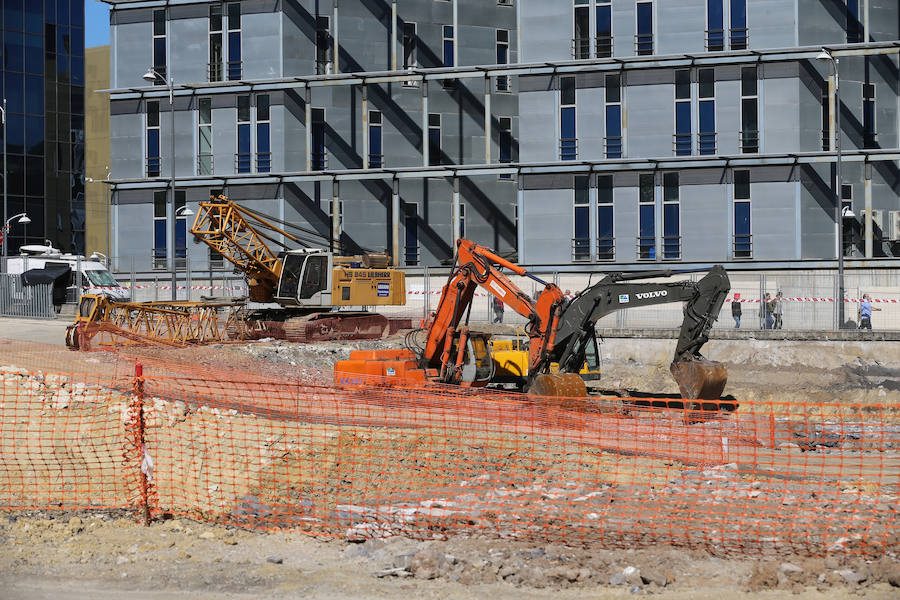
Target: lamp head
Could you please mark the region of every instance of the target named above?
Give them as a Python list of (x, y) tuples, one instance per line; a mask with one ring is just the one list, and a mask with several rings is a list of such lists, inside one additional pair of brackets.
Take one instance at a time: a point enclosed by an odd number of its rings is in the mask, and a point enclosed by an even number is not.
[(817, 60), (828, 61), (833, 61), (834, 59), (830, 52), (826, 51), (828, 50), (823, 49), (816, 57)]
[(158, 77), (157, 73), (151, 68), (149, 68), (146, 73), (142, 74), (142, 79), (149, 83), (153, 83), (157, 81)]
[(18, 223), (25, 225), (31, 223), (31, 219), (26, 215), (23, 215), (18, 221)]

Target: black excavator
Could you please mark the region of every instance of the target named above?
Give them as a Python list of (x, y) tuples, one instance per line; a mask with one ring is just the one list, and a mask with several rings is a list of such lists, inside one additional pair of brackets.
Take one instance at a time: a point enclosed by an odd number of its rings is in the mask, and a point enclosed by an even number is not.
[[(727, 370), (723, 364), (708, 360), (700, 354), (700, 349), (709, 340), (708, 335), (730, 290), (730, 282), (724, 267), (715, 264), (699, 281), (659, 282), (638, 282), (634, 280), (670, 277), (675, 273), (671, 270), (609, 273), (601, 280), (583, 291), (562, 306), (552, 345), (545, 346), (539, 367), (529, 374), (528, 392), (535, 395), (576, 397), (586, 395), (585, 382), (577, 375), (584, 365), (586, 353), (597, 352), (595, 325), (599, 319), (617, 310), (678, 302), (684, 302), (684, 318), (670, 369), (684, 399), (719, 400), (727, 380)], [(550, 375), (551, 363), (558, 363), (558, 375)]]

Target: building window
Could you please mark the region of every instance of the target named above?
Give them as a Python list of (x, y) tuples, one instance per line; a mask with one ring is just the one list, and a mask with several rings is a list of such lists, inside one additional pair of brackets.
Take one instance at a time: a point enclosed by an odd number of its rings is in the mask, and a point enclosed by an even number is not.
[[(408, 22), (403, 22), (402, 31), (403, 69), (410, 70), (418, 67), (417, 58), (417, 28), (416, 23)], [(418, 87), (419, 83), (419, 79), (411, 79), (403, 82), (404, 87)]]
[(611, 4), (610, 0), (597, 0), (595, 16), (596, 18), (596, 35), (595, 46), (596, 57), (601, 58), (611, 57), (613, 52), (612, 20), (611, 17)]
[(211, 248), (209, 248), (208, 258), (209, 270), (214, 270), (212, 269), (219, 270), (224, 269), (225, 263), (224, 256)]
[(575, 59), (583, 59), (590, 58), (590, 25), (589, 27), (590, 13), (589, 0), (575, 0), (574, 13), (574, 34), (572, 48), (572, 57)]
[(155, 191), (153, 196), (154, 200), (154, 205), (153, 228), (154, 234), (153, 257), (153, 269), (158, 270), (163, 270), (167, 268), (167, 191)]
[(241, 41), (241, 14), (240, 3), (235, 2), (227, 4), (226, 9), (227, 10), (228, 48), (227, 76), (229, 81), (241, 80), (242, 76)]
[(832, 142), (833, 142), (831, 132), (831, 111), (830, 106), (831, 102), (831, 98), (827, 87), (823, 89), (821, 102), (822, 110), (822, 147), (823, 151), (830, 151)]
[(859, 0), (847, 0), (846, 5), (846, 17), (847, 21), (846, 25), (847, 39), (847, 43), (859, 43), (864, 41), (863, 36), (863, 28), (859, 18)]
[(384, 166), (383, 143), (383, 135), (382, 112), (375, 110), (370, 110), (368, 115), (369, 127), (369, 151), (368, 164), (369, 168), (381, 168)]
[(639, 55), (649, 55), (653, 54), (654, 47), (653, 40), (653, 6), (652, 2), (638, 2), (636, 6), (637, 33), (635, 39), (636, 53)]
[(458, 207), (459, 209), (459, 236), (462, 240), (466, 238), (466, 204), (460, 203)]
[(272, 157), (271, 153), (270, 132), (270, 96), (267, 94), (258, 94), (256, 98), (256, 169), (258, 173), (267, 173), (271, 171), (271, 163)]
[(330, 74), (332, 70), (331, 56), (332, 52), (332, 41), (330, 33), (330, 18), (327, 16), (316, 16), (316, 74)]
[[(187, 221), (185, 216), (181, 215), (176, 218), (175, 239), (175, 256), (176, 268), (184, 269), (186, 265), (187, 253)], [(186, 205), (186, 192), (183, 190), (175, 190), (175, 204), (174, 208), (176, 216)]]
[(614, 214), (613, 197), (613, 175), (599, 175), (597, 179), (597, 259), (602, 261), (615, 260)]
[(454, 67), (454, 52), (455, 48), (454, 31), (453, 26), (443, 25), (443, 66), (448, 67)]
[(404, 225), (405, 233), (404, 262), (406, 266), (416, 266), (419, 264), (418, 207), (418, 203), (405, 203)]
[[(509, 60), (509, 31), (498, 29), (496, 32), (496, 58), (497, 64), (508, 64)], [(509, 91), (509, 75), (500, 75), (496, 77), (496, 90), (503, 92)]]
[(692, 142), (691, 87), (691, 73), (689, 69), (675, 70), (675, 123), (674, 148), (676, 156), (687, 156), (692, 154)]
[(870, 83), (864, 83), (862, 87), (863, 95), (863, 121), (864, 143), (864, 148), (873, 148), (877, 147), (876, 119), (876, 106), (875, 85)]
[(212, 4), (209, 8), (209, 47), (208, 80), (211, 82), (223, 81), (223, 64), (224, 60), (223, 45), (222, 22), (222, 4)]
[(604, 141), (606, 158), (611, 159), (622, 158), (623, 154), (621, 84), (621, 75), (605, 75), (605, 121), (606, 135)]
[(327, 166), (326, 134), (326, 114), (324, 108), (311, 108), (311, 143), (312, 147), (311, 158), (311, 166), (312, 170), (324, 170)]
[(656, 260), (655, 214), (655, 190), (654, 175), (650, 173), (639, 174), (639, 221), (638, 244), (638, 258), (644, 260)]
[(560, 160), (575, 160), (577, 156), (576, 111), (576, 86), (575, 77), (560, 77), (559, 81), (560, 89)]
[(442, 151), (441, 146), (441, 115), (438, 113), (429, 113), (428, 118), (428, 165), (435, 166), (442, 164), (441, 155)]
[(724, 8), (723, 4), (724, 0), (707, 0), (707, 20), (706, 43), (707, 50), (712, 51), (723, 51), (725, 46), (724, 23)]
[(699, 69), (699, 131), (698, 138), (700, 155), (711, 155), (716, 153), (716, 127), (715, 104), (715, 71), (711, 69)]
[(734, 194), (733, 254), (734, 258), (752, 258), (752, 253), (750, 189), (750, 170), (735, 170), (734, 175)]
[(235, 173), (250, 173), (252, 165), (251, 148), (251, 120), (250, 95), (237, 96), (237, 150), (235, 164)]
[(197, 175), (212, 175), (214, 172), (212, 146), (212, 119), (211, 98), (200, 98), (198, 101), (198, 156)]
[[(511, 117), (499, 117), (499, 163), (512, 163), (512, 121)], [(512, 180), (512, 174), (501, 174), (499, 178), (505, 180)]]
[(591, 257), (590, 246), (590, 226), (589, 175), (575, 175), (574, 180), (572, 258), (575, 262), (589, 261)]
[(731, 50), (739, 50), (746, 49), (748, 45), (747, 13), (746, 8), (746, 0), (730, 0), (730, 46)]
[(146, 106), (146, 169), (147, 177), (158, 177), (161, 173), (160, 144), (160, 126), (159, 101), (147, 101)]
[(153, 10), (153, 36), (152, 40), (153, 48), (153, 68), (161, 77), (154, 79), (154, 85), (165, 85), (168, 79), (167, 70), (167, 40), (166, 36), (167, 24), (167, 20), (166, 9)]
[(853, 188), (851, 184), (842, 184), (841, 189), (841, 213), (843, 221), (842, 234), (842, 246), (844, 257), (851, 257), (853, 254), (853, 249), (858, 241), (859, 224), (858, 221), (850, 216), (845, 216), (848, 212), (852, 214), (853, 194)]
[(663, 258), (669, 260), (681, 259), (680, 213), (679, 173), (665, 173), (663, 179)]
[(755, 153), (759, 152), (760, 143), (758, 121), (758, 74), (756, 66), (741, 67), (741, 153)]

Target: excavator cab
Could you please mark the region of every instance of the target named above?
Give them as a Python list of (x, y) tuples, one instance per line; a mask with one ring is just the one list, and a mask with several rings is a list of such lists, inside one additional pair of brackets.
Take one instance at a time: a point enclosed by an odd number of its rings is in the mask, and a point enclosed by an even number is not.
[(450, 347), (449, 358), (449, 364), (446, 370), (448, 382), (469, 387), (483, 387), (490, 383), (494, 374), (494, 365), (490, 350), (489, 335), (478, 332), (470, 332), (466, 337), (465, 347), (462, 362), (459, 369), (455, 369), (455, 362), (458, 355), (460, 335), (455, 335)]
[(330, 254), (318, 251), (301, 251), (284, 254), (282, 271), (275, 298), (280, 304), (298, 306), (326, 306), (331, 304), (331, 292), (330, 277), (331, 273)]

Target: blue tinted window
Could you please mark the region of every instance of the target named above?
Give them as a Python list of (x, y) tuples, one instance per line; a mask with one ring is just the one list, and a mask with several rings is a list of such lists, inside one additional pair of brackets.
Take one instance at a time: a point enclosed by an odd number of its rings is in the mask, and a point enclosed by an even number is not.
[(382, 128), (379, 126), (371, 126), (369, 132), (369, 151), (371, 155), (382, 155)]
[[(23, 0), (3, 0), (2, 4), (4, 16), (4, 27), (7, 31), (14, 30), (22, 30), (23, 26)], [(35, 0), (28, 0), (32, 2)]]
[(731, 33), (731, 49), (742, 49), (746, 48), (748, 39), (747, 28), (746, 0), (731, 0), (731, 13), (730, 17)]
[(25, 108), (24, 95), (24, 89), (23, 74), (7, 71), (4, 74), (4, 90), (7, 103), (7, 108), (10, 112), (17, 113), (23, 113)]
[(606, 135), (607, 137), (606, 158), (621, 158), (622, 154), (622, 141), (621, 136), (622, 132), (621, 121), (621, 105), (610, 105), (606, 107)]
[(735, 203), (734, 216), (735, 223), (734, 226), (735, 235), (750, 235), (750, 202), (739, 202)]
[(607, 5), (596, 7), (596, 32), (598, 37), (605, 36), (611, 36), (612, 32), (611, 19), (611, 7)]
[(576, 115), (574, 107), (563, 107), (560, 112), (560, 127), (561, 137), (560, 156), (561, 160), (574, 160), (577, 155), (576, 126)]
[(71, 41), (71, 54), (75, 56), (84, 56), (84, 29), (72, 27), (70, 31)]
[(447, 67), (454, 67), (454, 41), (453, 39), (454, 33), (452, 26), (443, 26), (443, 64)]
[[(408, 249), (412, 249), (418, 247), (418, 229), (417, 216), (414, 214), (407, 213), (405, 220), (405, 244)], [(415, 259), (408, 256), (407, 261)]]
[(249, 124), (239, 124), (237, 134), (238, 151), (237, 170), (238, 173), (249, 173), (251, 169), (250, 147), (251, 141), (251, 130)]
[(587, 239), (590, 237), (589, 228), (589, 206), (576, 206), (574, 210), (574, 237), (577, 239)]
[(70, 5), (72, 4), (71, 0), (57, 0), (56, 17), (58, 24), (68, 26), (70, 23)]
[(175, 231), (175, 244), (178, 251), (176, 251), (176, 256), (182, 259), (185, 255), (184, 250), (186, 247), (186, 238), (187, 240), (186, 231), (186, 219), (180, 217), (177, 221)]
[(44, 111), (44, 81), (43, 77), (35, 75), (27, 75), (25, 78), (25, 92), (27, 100), (27, 113), (42, 114)]
[(664, 229), (663, 252), (664, 258), (673, 259), (680, 257), (680, 223), (679, 219), (680, 207), (678, 204), (664, 204)]
[(689, 101), (677, 102), (675, 107), (676, 125), (676, 136), (675, 145), (676, 155), (690, 155), (692, 150), (691, 127), (691, 105)]
[(640, 258), (651, 259), (655, 259), (655, 206), (652, 204), (645, 204), (640, 206), (639, 211), (639, 234)]
[(166, 229), (167, 221), (164, 219), (156, 219), (154, 222), (154, 248), (156, 249), (155, 254), (156, 257), (166, 257)]
[(636, 45), (637, 54), (644, 55), (653, 53), (653, 33), (652, 10), (652, 3), (646, 2), (637, 4), (637, 36)]
[(708, 100), (699, 102), (699, 122), (700, 154), (714, 154), (716, 150), (715, 119), (715, 102), (711, 100)]
[(3, 48), (3, 65), (5, 70), (24, 71), (24, 55), (23, 34), (19, 32), (5, 31), (3, 37), (4, 41)]
[(27, 154), (38, 155), (43, 155), (44, 133), (44, 118), (40, 116), (29, 116), (25, 118), (26, 129), (25, 132), (25, 145)]
[(270, 123), (261, 123), (257, 125), (257, 172), (271, 172), (271, 157), (270, 134)]
[(428, 134), (429, 154), (429, 165), (437, 165), (441, 164), (441, 137), (439, 128), (429, 128)]
[(708, 0), (707, 14), (708, 38), (708, 50), (720, 50), (724, 49), (724, 21), (723, 0)]
[[(85, 24), (84, 19), (84, 2), (72, 2), (71, 9), (71, 25), (83, 28)], [(28, 0), (31, 2), (32, 0)]]
[(240, 80), (242, 76), (241, 53), (241, 32), (230, 32), (228, 35), (228, 80)]
[(12, 113), (7, 115), (6, 125), (7, 125), (6, 139), (8, 152), (15, 154), (22, 154), (25, 142), (25, 119), (24, 115)]
[(43, 74), (43, 47), (42, 38), (37, 35), (25, 35), (24, 59), (25, 71), (29, 73)]
[(598, 238), (613, 238), (613, 206), (609, 205), (598, 206)]

